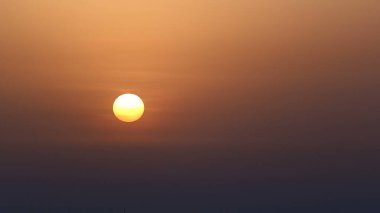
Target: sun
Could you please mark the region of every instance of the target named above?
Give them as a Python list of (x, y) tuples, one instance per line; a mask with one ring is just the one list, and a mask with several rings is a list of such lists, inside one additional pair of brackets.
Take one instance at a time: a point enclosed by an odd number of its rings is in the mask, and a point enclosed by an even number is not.
[(141, 118), (144, 112), (144, 104), (141, 98), (134, 94), (128, 94), (130, 93), (121, 95), (117, 98), (116, 99), (113, 104), (113, 111), (116, 117), (120, 120), (124, 122), (132, 122), (136, 121)]

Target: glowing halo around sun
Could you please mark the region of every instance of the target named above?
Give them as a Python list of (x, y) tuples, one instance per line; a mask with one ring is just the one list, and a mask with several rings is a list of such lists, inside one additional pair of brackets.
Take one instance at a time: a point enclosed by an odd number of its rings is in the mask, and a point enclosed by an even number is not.
[(144, 112), (144, 104), (141, 98), (136, 95), (127, 93), (129, 94), (125, 94), (121, 95), (117, 98), (116, 99), (113, 104), (113, 111), (116, 117), (120, 120), (124, 122), (132, 122), (136, 121), (141, 118)]

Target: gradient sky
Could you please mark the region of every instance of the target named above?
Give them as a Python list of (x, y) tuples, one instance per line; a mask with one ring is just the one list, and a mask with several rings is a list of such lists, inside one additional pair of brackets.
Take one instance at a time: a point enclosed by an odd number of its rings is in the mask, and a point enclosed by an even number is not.
[[(270, 212), (276, 209), (292, 212), (298, 210), (312, 212), (377, 212), (380, 208), (380, 171), (378, 167), (380, 160), (380, 2), (376, 0), (326, 0), (316, 1), (294, 0), (237, 0), (233, 1), (189, 0), (92, 1), (76, 0), (59, 1), (41, 0), (2, 0), (0, 6), (0, 208), (40, 206), (65, 207), (118, 207), (153, 209), (177, 208), (183, 210), (184, 206), (212, 210), (222, 209)], [(132, 124), (121, 123), (112, 114), (112, 103), (118, 95), (126, 92), (138, 94), (145, 102), (146, 110), (142, 119)]]

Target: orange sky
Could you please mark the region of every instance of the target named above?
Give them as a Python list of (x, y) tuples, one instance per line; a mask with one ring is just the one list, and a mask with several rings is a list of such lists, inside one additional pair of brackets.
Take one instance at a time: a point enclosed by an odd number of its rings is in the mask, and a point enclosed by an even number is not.
[[(364, 84), (375, 79), (367, 77), (377, 71), (369, 69), (377, 60), (378, 46), (373, 46), (379, 38), (379, 4), (375, 1), (342, 1), (233, 1), (98, 1), (39, 1), (2, 1), (0, 9), (1, 85), (0, 92), (4, 99), (3, 112), (18, 119), (32, 122), (40, 128), (48, 128), (50, 122), (63, 122), (95, 133), (97, 139), (127, 137), (121, 133), (125, 127), (113, 118), (111, 107), (114, 98), (125, 92), (137, 93), (145, 100), (147, 109), (143, 120), (135, 124), (133, 128), (160, 133), (177, 130), (187, 132), (195, 128), (227, 128), (220, 125), (259, 116), (257, 121), (272, 119), (263, 116), (263, 112), (270, 116), (286, 109), (294, 110), (298, 107), (289, 103), (280, 110), (275, 106), (284, 104), (280, 98), (299, 90), (301, 98), (309, 98), (309, 104), (316, 104), (329, 98), (324, 95), (338, 96), (352, 85)], [(52, 120), (46, 123), (37, 117), (45, 115)], [(53, 134), (66, 135), (58, 130)], [(35, 124), (35, 118), (42, 121)], [(319, 96), (314, 99), (308, 95)]]
[[(326, 198), (331, 205), (350, 204), (371, 204), (378, 191), (379, 170), (380, 72), (380, 0), (218, 0), (90, 0), (67, 0), (63, 1), (41, 0), (0, 0), (0, 208), (8, 203), (19, 203), (28, 206), (50, 205), (63, 206), (61, 202), (124, 205), (126, 195), (130, 202), (181, 204), (191, 201), (211, 205), (208, 201), (239, 206), (250, 205), (253, 201), (274, 207), (290, 204), (305, 205), (308, 212), (315, 207), (322, 207)], [(112, 113), (113, 100), (123, 93), (135, 93), (145, 101), (145, 112), (143, 118), (133, 124), (121, 123)]]

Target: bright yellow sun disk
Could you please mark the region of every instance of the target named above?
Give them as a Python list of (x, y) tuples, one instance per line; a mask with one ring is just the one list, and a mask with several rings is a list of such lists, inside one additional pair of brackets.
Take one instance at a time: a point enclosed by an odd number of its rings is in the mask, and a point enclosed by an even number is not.
[(120, 96), (114, 101), (113, 107), (113, 111), (116, 117), (120, 120), (126, 122), (133, 122), (139, 119), (143, 115), (144, 111), (144, 104), (142, 100), (137, 95), (131, 94), (124, 94)]

